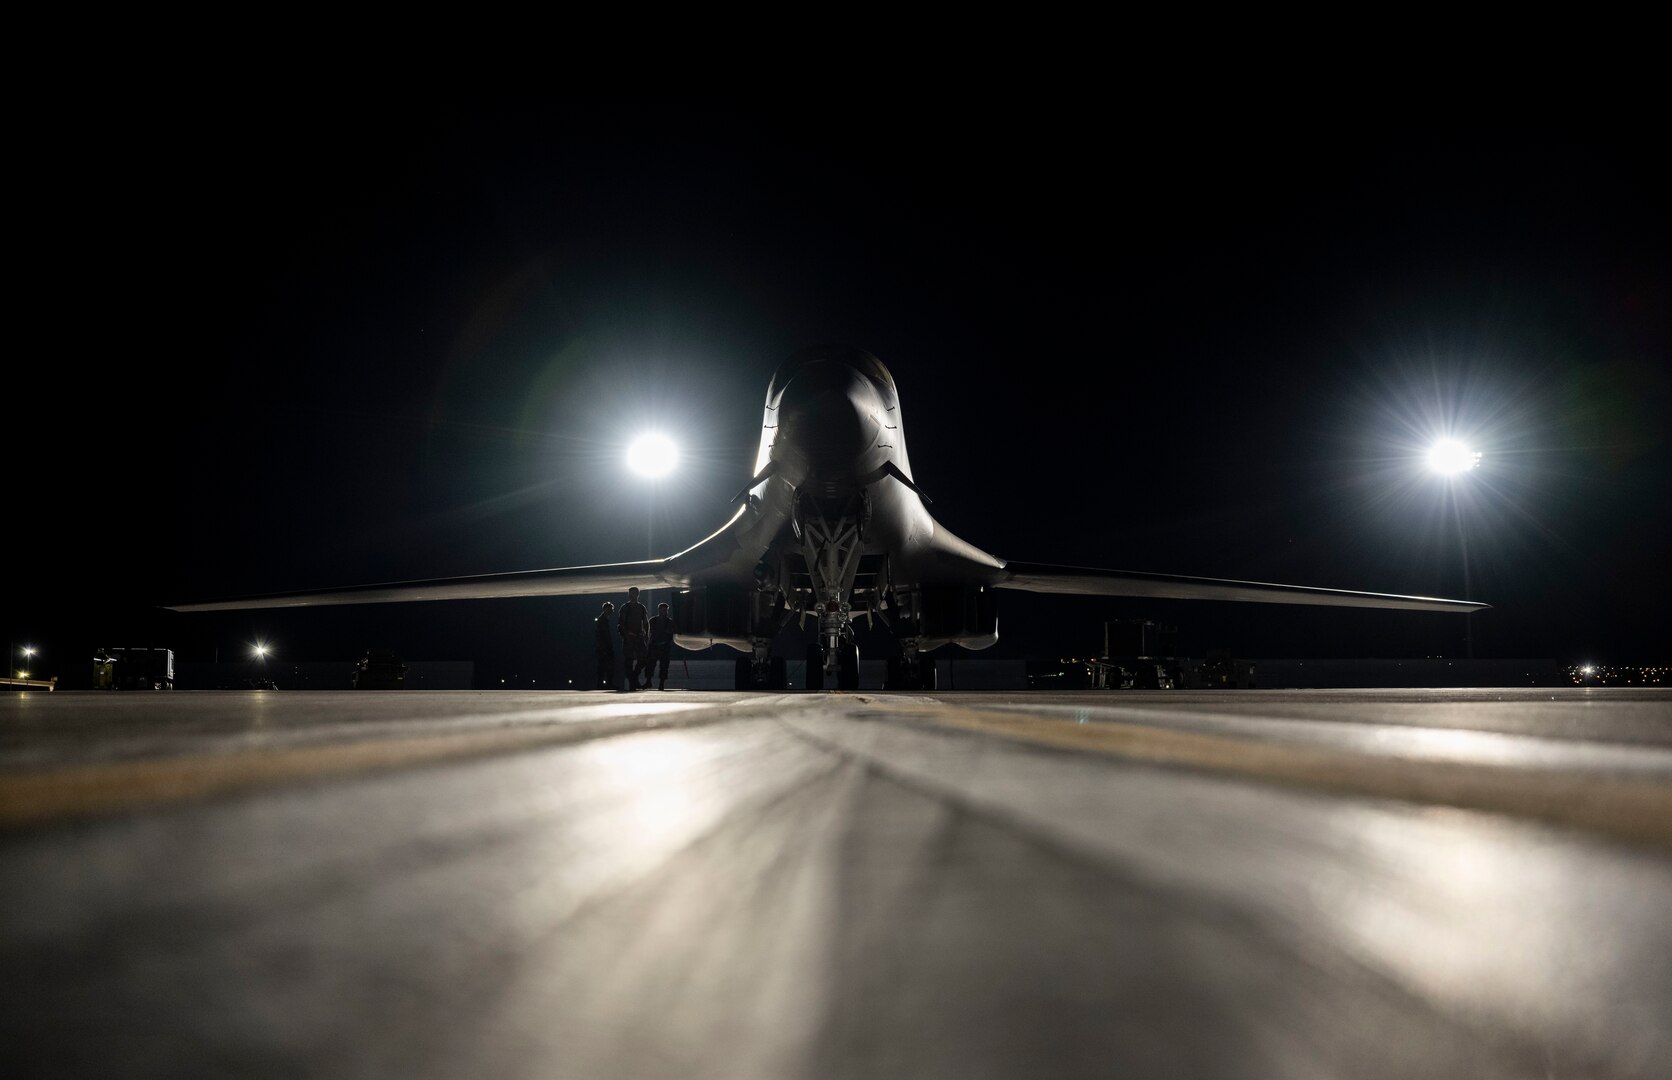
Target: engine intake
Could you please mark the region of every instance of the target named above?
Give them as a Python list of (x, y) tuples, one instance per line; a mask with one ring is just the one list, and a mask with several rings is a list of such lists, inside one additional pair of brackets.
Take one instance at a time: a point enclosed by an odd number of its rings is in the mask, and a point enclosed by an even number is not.
[(917, 591), (916, 604), (919, 647), (929, 650), (951, 642), (973, 650), (986, 649), (998, 641), (996, 594), (982, 587), (962, 585), (924, 585)]

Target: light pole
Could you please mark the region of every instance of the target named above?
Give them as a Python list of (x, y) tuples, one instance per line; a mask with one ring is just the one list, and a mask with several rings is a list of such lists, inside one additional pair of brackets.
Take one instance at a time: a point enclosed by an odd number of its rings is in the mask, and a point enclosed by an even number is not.
[[(632, 472), (650, 483), (654, 494), (656, 483), (671, 474), (679, 463), (679, 447), (667, 436), (659, 432), (648, 432), (638, 436), (627, 448), (626, 457), (627, 465)], [(652, 497), (647, 508), (647, 558), (654, 559), (656, 555), (654, 544), (654, 521), (655, 503)], [(653, 595), (647, 590), (644, 600), (647, 610), (654, 611)]]
[(266, 642), (258, 642), (252, 645), (252, 657), (259, 665), (259, 673), (255, 680), (260, 689), (268, 689), (270, 681), (267, 676), (266, 660), (271, 648)]
[[(1446, 497), (1450, 504), (1457, 531), (1461, 561), (1464, 599), (1470, 599), (1472, 595), (1466, 528), (1461, 496), (1458, 489), (1458, 482), (1479, 467), (1483, 455), (1464, 441), (1451, 437), (1445, 437), (1436, 441), (1427, 452), (1426, 461), (1429, 468), (1443, 477), (1446, 483)], [(1464, 614), (1464, 640), (1466, 657), (1472, 659), (1474, 655), (1474, 641), (1472, 629), (1472, 611)]]

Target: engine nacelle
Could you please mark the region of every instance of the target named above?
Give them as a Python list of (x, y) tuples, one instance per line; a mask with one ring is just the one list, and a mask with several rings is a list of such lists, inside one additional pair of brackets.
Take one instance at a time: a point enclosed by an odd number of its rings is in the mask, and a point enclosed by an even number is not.
[(998, 641), (997, 598), (993, 591), (980, 586), (958, 585), (923, 585), (917, 591), (914, 599), (919, 647), (926, 650), (953, 642), (971, 650), (986, 649)]
[(675, 644), (683, 649), (700, 650), (715, 645), (723, 645), (746, 653), (751, 650), (752, 610), (755, 600), (755, 590), (740, 585), (712, 584), (695, 586), (673, 594), (670, 609), (675, 628)]

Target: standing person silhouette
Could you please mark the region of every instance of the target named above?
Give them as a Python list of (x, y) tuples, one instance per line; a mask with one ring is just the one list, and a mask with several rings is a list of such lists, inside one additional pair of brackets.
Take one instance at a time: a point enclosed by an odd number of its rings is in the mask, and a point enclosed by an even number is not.
[(664, 690), (670, 662), (674, 631), (674, 624), (670, 614), (670, 606), (666, 603), (659, 603), (657, 610), (657, 615), (651, 618), (648, 625), (648, 651), (649, 661), (646, 672), (646, 682), (647, 688), (651, 670), (655, 672), (658, 690)]
[(614, 609), (613, 603), (607, 601), (602, 604), (602, 610), (596, 620), (595, 647), (597, 666), (597, 684), (594, 689), (606, 690), (614, 689), (614, 652), (611, 619)]
[[(647, 689), (649, 683), (647, 667), (647, 646), (648, 618), (646, 609), (638, 598), (639, 590), (636, 586), (628, 588), (628, 600), (622, 606), (617, 622), (618, 630), (623, 640), (627, 690)], [(642, 686), (640, 676), (644, 676)]]

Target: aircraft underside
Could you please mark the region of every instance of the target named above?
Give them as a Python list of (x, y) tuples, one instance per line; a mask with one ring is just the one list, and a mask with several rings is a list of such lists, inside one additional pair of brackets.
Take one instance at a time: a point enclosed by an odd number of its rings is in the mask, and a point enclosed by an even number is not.
[[(955, 641), (977, 649), (997, 640), (991, 594), (981, 587), (958, 583), (939, 585), (903, 579), (893, 557), (867, 542), (872, 502), (863, 489), (846, 497), (824, 498), (800, 493), (787, 526), (768, 548), (755, 568), (753, 585), (744, 590), (713, 584), (695, 586), (675, 596), (675, 624), (699, 631), (690, 644), (723, 644), (747, 653), (737, 661), (737, 689), (786, 689), (787, 658), (771, 653), (778, 635), (793, 624), (815, 632), (805, 652), (807, 690), (859, 688), (859, 652), (855, 632), (857, 619), (891, 630), (899, 645), (900, 655), (889, 657), (885, 689), (933, 689), (934, 669), (928, 650)], [(966, 618), (970, 597), (981, 598), (972, 606), (989, 617)]]

